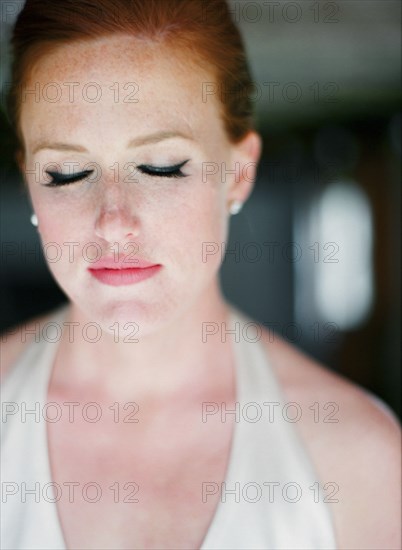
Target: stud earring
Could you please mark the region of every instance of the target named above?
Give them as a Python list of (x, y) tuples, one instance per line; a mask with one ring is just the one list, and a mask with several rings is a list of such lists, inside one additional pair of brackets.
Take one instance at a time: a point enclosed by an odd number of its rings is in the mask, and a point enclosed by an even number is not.
[(30, 218), (31, 223), (34, 227), (38, 227), (38, 219), (36, 214), (34, 213), (33, 213)]
[(239, 213), (241, 210), (243, 206), (243, 204), (241, 201), (235, 200), (231, 203), (229, 210), (229, 211), (231, 215), (235, 215)]

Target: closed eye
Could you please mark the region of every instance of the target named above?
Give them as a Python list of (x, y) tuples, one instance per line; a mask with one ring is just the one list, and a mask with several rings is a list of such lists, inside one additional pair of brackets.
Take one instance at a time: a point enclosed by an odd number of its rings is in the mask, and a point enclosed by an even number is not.
[[(172, 178), (187, 177), (180, 169), (188, 162), (189, 159), (175, 165), (158, 167), (149, 165), (140, 165), (136, 167), (141, 173), (156, 177), (167, 177)], [(64, 174), (50, 170), (45, 172), (53, 179), (49, 183), (43, 184), (50, 187), (61, 186), (71, 184), (82, 180), (86, 178), (94, 172), (94, 170), (87, 170), (82, 172), (71, 174)]]
[(53, 186), (60, 186), (70, 184), (84, 179), (90, 175), (95, 171), (93, 170), (87, 170), (79, 173), (69, 174), (63, 174), (58, 172), (48, 171), (45, 172), (52, 178), (52, 181), (44, 185), (52, 187)]
[(164, 177), (176, 178), (181, 177), (187, 177), (180, 169), (187, 163), (189, 159), (176, 165), (162, 167), (158, 167), (149, 165), (138, 165), (137, 168), (141, 173), (146, 174), (151, 176)]

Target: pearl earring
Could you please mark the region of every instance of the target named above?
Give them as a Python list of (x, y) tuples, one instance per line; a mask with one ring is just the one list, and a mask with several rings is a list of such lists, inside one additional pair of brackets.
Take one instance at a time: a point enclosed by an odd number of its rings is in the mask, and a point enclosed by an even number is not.
[(30, 218), (31, 223), (34, 227), (38, 227), (38, 219), (36, 214), (34, 213), (33, 213)]
[(241, 210), (243, 206), (243, 204), (241, 201), (235, 200), (231, 203), (229, 210), (229, 211), (231, 215), (235, 215), (239, 213)]

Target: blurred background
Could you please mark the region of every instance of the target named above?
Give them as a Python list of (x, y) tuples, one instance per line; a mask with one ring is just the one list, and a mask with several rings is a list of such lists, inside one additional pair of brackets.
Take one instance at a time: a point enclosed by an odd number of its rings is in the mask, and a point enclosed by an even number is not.
[[(253, 194), (240, 214), (231, 219), (231, 235), (221, 273), (223, 291), (228, 300), (249, 315), (328, 366), (378, 395), (400, 416), (401, 412), (400, 375), (400, 293), (401, 61), (401, 4), (399, 0), (263, 1), (232, 0), (230, 4), (233, 17), (243, 33), (255, 82), (254, 100), (258, 129), (264, 139), (264, 150)], [(0, 331), (37, 314), (49, 310), (65, 300), (45, 265), (36, 231), (30, 224), (31, 209), (14, 161), (14, 137), (2, 109), (0, 134), (1, 206), (0, 214), (1, 288)], [(24, 1), (1, 1), (1, 80), (3, 95), (8, 83), (9, 50), (8, 40), (13, 22)]]

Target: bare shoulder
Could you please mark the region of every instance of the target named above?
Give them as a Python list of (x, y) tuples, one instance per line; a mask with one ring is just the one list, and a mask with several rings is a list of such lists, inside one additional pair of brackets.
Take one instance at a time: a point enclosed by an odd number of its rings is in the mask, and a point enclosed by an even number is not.
[(16, 326), (10, 328), (0, 336), (0, 370), (1, 380), (3, 381), (9, 371), (30, 343), (40, 335), (43, 326), (51, 319), (54, 314), (54, 310), (34, 317)]
[(294, 424), (310, 455), (321, 483), (328, 483), (331, 490), (336, 489), (335, 502), (329, 503), (334, 522), (339, 548), (346, 549), (356, 548), (363, 549), (388, 550), (401, 548), (401, 529), (400, 525), (401, 509), (401, 431), (398, 419), (383, 402), (356, 384), (322, 366), (278, 337), (268, 343), (268, 336), (265, 345), (269, 361), (280, 384), (286, 401), (296, 403), (301, 414), (300, 421)]

